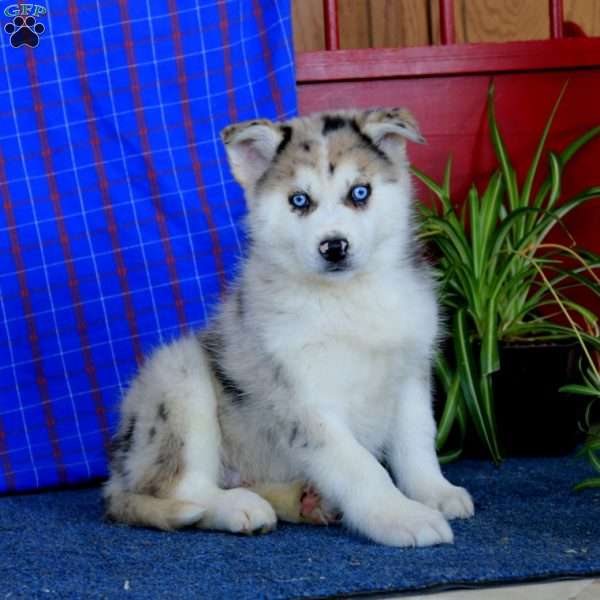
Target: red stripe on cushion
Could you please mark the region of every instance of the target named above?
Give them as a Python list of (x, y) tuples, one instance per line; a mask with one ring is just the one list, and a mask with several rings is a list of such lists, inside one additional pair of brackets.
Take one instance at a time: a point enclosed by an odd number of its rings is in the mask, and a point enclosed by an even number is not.
[(172, 246), (160, 197), (160, 190), (156, 170), (153, 163), (147, 125), (144, 114), (140, 82), (136, 67), (136, 61), (127, 0), (120, 0), (119, 5), (126, 57), (131, 84), (131, 91), (135, 107), (136, 120), (142, 148), (143, 157), (150, 186), (151, 200), (154, 207), (156, 220), (165, 255), (165, 260), (169, 274), (170, 285), (175, 301), (175, 307), (180, 326), (183, 330), (187, 329), (187, 320), (185, 315), (184, 302), (174, 257)]
[(271, 51), (269, 41), (267, 38), (262, 8), (260, 4), (260, 0), (253, 0), (253, 10), (256, 20), (263, 53), (263, 56), (268, 76), (269, 85), (277, 113), (280, 117), (284, 112), (281, 94), (275, 75)]
[(193, 170), (201, 206), (209, 231), (215, 266), (221, 292), (225, 289), (225, 279), (221, 244), (215, 226), (211, 208), (207, 197), (202, 170), (201, 162), (197, 150), (197, 145), (191, 113), (187, 77), (185, 68), (177, 8), (175, 0), (169, 0), (169, 11), (171, 15), (172, 36), (175, 48), (175, 57), (179, 89), (182, 102), (181, 106), (186, 136), (192, 161)]
[(220, 21), (219, 21), (222, 43), (222, 48), (224, 56), (224, 64), (227, 89), (228, 107), (229, 119), (233, 124), (238, 120), (234, 94), (233, 70), (234, 66), (232, 62), (229, 35), (229, 24), (227, 12), (227, 6), (223, 3), (219, 3), (219, 9)]
[[(16, 268), (20, 294), (26, 323), (36, 381), (39, 391), (53, 457), (57, 468), (58, 479), (60, 483), (65, 483), (67, 479), (66, 472), (55, 426), (55, 420), (51, 403), (47, 379), (45, 375), (40, 346), (40, 341), (37, 331), (30, 293), (25, 275), (26, 270), (17, 233), (17, 226), (9, 191), (8, 184), (2, 183), (7, 181), (3, 157), (0, 151), (0, 189), (2, 193), (3, 205), (8, 227), (11, 251)], [(11, 480), (12, 472), (8, 460), (8, 456), (5, 452), (5, 445), (1, 443), (0, 448), (3, 458), (3, 466), (9, 486), (15, 487), (14, 474)]]
[(96, 172), (99, 184), (104, 212), (108, 226), (112, 249), (117, 267), (117, 273), (125, 307), (125, 314), (129, 329), (136, 362), (140, 364), (143, 359), (143, 353), (140, 341), (135, 311), (128, 280), (125, 260), (120, 245), (118, 233), (118, 228), (109, 192), (108, 178), (104, 166), (104, 159), (101, 149), (100, 137), (95, 123), (96, 119), (92, 102), (92, 94), (86, 74), (85, 53), (80, 27), (77, 6), (74, 1), (70, 0), (68, 9), (72, 27), (76, 58), (84, 106), (94, 159)]
[[(91, 392), (105, 451), (107, 454), (110, 446), (110, 436), (108, 420), (106, 414), (105, 406), (90, 345), (89, 335), (82, 302), (77, 275), (73, 261), (73, 256), (68, 232), (66, 226), (61, 204), (61, 198), (53, 165), (52, 154), (46, 129), (45, 109), (41, 95), (34, 56), (34, 52), (28, 48), (26, 63), (30, 81), (34, 107), (42, 152), (42, 156), (60, 243), (64, 258), (68, 281), (83, 358), (85, 371), (90, 382)], [(53, 454), (61, 470), (65, 470), (57, 440), (52, 440)], [(48, 413), (47, 420), (49, 430), (56, 437), (51, 417)]]

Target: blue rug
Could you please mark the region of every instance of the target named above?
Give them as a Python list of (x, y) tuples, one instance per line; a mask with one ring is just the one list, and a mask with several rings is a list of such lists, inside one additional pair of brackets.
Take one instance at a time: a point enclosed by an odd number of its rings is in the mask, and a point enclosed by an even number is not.
[(471, 489), (478, 509), (474, 520), (454, 523), (455, 545), (420, 549), (401, 549), (379, 546), (336, 527), (325, 528), (281, 525), (275, 533), (258, 537), (242, 537), (192, 530), (175, 533), (165, 533), (104, 523), (98, 488), (0, 498), (0, 598), (225, 598), (230, 599), (324, 597), (365, 593), (450, 588), (496, 583), (600, 575), (600, 490), (574, 493), (570, 487), (589, 474), (589, 467), (582, 459), (560, 459), (512, 459), (498, 469), (484, 462), (464, 461), (446, 468), (452, 480)]

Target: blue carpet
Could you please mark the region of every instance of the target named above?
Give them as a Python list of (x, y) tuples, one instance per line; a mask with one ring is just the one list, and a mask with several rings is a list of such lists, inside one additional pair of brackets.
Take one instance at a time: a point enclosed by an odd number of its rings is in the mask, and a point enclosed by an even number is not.
[(467, 460), (446, 469), (452, 480), (468, 487), (476, 500), (477, 514), (471, 521), (454, 523), (455, 545), (420, 549), (398, 549), (379, 546), (336, 527), (323, 528), (282, 524), (274, 534), (258, 537), (242, 537), (192, 530), (176, 533), (164, 533), (104, 523), (98, 488), (0, 498), (0, 598), (225, 598), (229, 599), (319, 597), (365, 593), (484, 585), (489, 583), (583, 576), (600, 574), (600, 491), (571, 492), (571, 486), (590, 473), (588, 464), (576, 458), (557, 459), (512, 459), (498, 469), (486, 463)]

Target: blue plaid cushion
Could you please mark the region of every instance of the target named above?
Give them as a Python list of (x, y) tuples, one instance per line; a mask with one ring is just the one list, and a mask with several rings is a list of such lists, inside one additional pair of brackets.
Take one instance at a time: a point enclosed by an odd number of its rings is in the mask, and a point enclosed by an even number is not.
[(244, 244), (240, 221), (245, 211), (242, 193), (228, 170), (218, 132), (228, 123), (258, 117), (292, 117), (296, 110), (289, 2), (278, 0), (108, 0), (85, 2), (58, 0), (47, 6), (2, 3), (0, 51), (0, 456), (0, 493), (80, 482), (106, 475), (109, 442), (116, 425), (120, 394), (147, 351), (188, 328), (202, 326), (225, 286)]

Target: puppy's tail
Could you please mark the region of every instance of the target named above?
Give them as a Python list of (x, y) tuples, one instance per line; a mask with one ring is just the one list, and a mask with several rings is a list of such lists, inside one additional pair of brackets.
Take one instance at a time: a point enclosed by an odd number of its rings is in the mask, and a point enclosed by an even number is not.
[(108, 517), (114, 520), (136, 526), (146, 526), (153, 527), (163, 530), (171, 530), (193, 525), (199, 521), (207, 510), (200, 505), (174, 499), (165, 499), (143, 494), (127, 492), (118, 492), (116, 493), (105, 493), (105, 497)]

